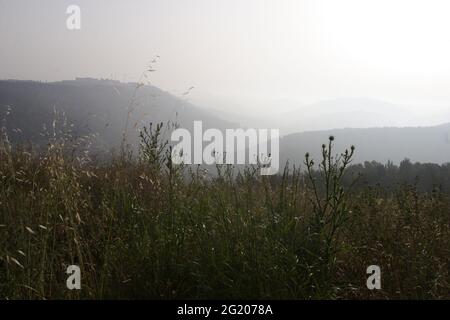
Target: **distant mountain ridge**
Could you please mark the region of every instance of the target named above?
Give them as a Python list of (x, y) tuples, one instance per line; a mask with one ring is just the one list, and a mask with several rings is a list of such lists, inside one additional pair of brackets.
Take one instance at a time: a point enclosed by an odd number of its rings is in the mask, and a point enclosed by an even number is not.
[(304, 158), (305, 153), (308, 152), (316, 159), (320, 159), (321, 145), (328, 142), (328, 136), (335, 136), (335, 152), (339, 153), (343, 152), (353, 144), (356, 148), (354, 163), (360, 163), (367, 161), (376, 161), (382, 163), (386, 163), (390, 160), (396, 164), (407, 158), (413, 162), (432, 163), (450, 163), (450, 123), (429, 127), (413, 127), (397, 128), (393, 127), (375, 128), (365, 128), (337, 129), (305, 132), (288, 135), (282, 138), (280, 145), (282, 162), (288, 161), (296, 163)]
[[(34, 143), (46, 142), (41, 135), (44, 123), (48, 129), (52, 127), (54, 118), (54, 108), (65, 111), (68, 123), (73, 125), (73, 131), (78, 135), (98, 133), (98, 144), (107, 149), (118, 146), (121, 141), (127, 115), (127, 109), (131, 106), (128, 135), (128, 143), (138, 146), (138, 130), (151, 123), (172, 121), (191, 131), (195, 120), (202, 120), (204, 128), (230, 129), (241, 127), (239, 118), (223, 120), (215, 113), (195, 106), (187, 101), (172, 95), (153, 86), (143, 86), (136, 90), (137, 83), (124, 83), (116, 81), (80, 78), (75, 80), (48, 83), (31, 81), (4, 80), (0, 82), (0, 120), (4, 119), (11, 141), (19, 143), (30, 141)], [(313, 158), (319, 159), (321, 145), (327, 142), (330, 135), (335, 136), (335, 152), (342, 152), (352, 145), (356, 145), (355, 164), (367, 161), (375, 161), (383, 163), (390, 161), (397, 163), (408, 157), (412, 162), (450, 163), (450, 122), (439, 126), (417, 127), (406, 127), (350, 128), (297, 132), (282, 137), (280, 141), (280, 163), (287, 161), (298, 164), (302, 163), (305, 153), (309, 152)], [(352, 108), (357, 107), (363, 101), (353, 100), (341, 113), (342, 117), (352, 117)], [(303, 125), (293, 116), (299, 112), (294, 110), (289, 118), (298, 131), (302, 131)], [(303, 121), (328, 121), (326, 116), (317, 120), (305, 113)], [(277, 119), (273, 119), (273, 123), (268, 121), (266, 128), (277, 128)], [(332, 121), (335, 126), (346, 127), (346, 121), (338, 121)], [(366, 104), (367, 118), (371, 110)], [(333, 101), (327, 110), (334, 110)], [(319, 123), (308, 123), (312, 127)], [(353, 125), (358, 123), (353, 120)]]
[[(127, 118), (128, 110), (131, 110), (128, 128), (129, 143), (137, 144), (137, 130), (152, 123), (172, 121), (184, 127), (191, 128), (194, 120), (202, 120), (205, 128), (209, 127), (223, 129), (236, 127), (236, 124), (218, 118), (180, 98), (176, 97), (153, 86), (146, 85), (138, 88), (136, 83), (126, 83), (110, 80), (100, 80), (88, 78), (78, 78), (77, 79), (50, 83), (31, 81), (5, 80), (0, 81), (0, 119), (5, 118), (7, 127), (12, 140), (17, 142), (32, 141), (39, 141), (43, 125), (50, 129), (54, 119), (54, 108), (65, 112), (69, 123), (74, 125), (74, 131), (79, 135), (94, 133), (99, 134), (99, 142), (107, 148), (119, 145)], [(16, 128), (22, 129), (19, 133), (12, 130)]]
[[(278, 112), (268, 115), (255, 113), (253, 117), (248, 115), (240, 117), (242, 125), (251, 127), (274, 128), (279, 128), (282, 135), (292, 134), (298, 132), (325, 130), (336, 128), (361, 128), (392, 127), (403, 127), (423, 125), (435, 125), (439, 124), (433, 115), (425, 116), (413, 112), (406, 106), (401, 106), (381, 100), (368, 98), (340, 98), (331, 100), (323, 100), (315, 103), (307, 104), (298, 103), (297, 107), (293, 109), (294, 103), (290, 101), (290, 106), (291, 110), (287, 112)], [(236, 114), (229, 113), (219, 110), (212, 110), (218, 115), (225, 119), (230, 119), (237, 118)], [(436, 118), (444, 118), (447, 116), (443, 115), (436, 115)], [(268, 102), (263, 108), (268, 108)], [(276, 104), (271, 107), (277, 109)]]

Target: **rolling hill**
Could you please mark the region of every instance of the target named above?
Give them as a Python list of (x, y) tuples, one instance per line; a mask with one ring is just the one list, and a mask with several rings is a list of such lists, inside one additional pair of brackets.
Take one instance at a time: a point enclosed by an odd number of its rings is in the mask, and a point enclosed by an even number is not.
[[(190, 103), (152, 86), (143, 86), (136, 89), (136, 83), (122, 83), (117, 81), (84, 78), (74, 80), (49, 83), (30, 81), (4, 80), (0, 82), (0, 117), (7, 129), (10, 140), (14, 143), (32, 142), (38, 144), (46, 141), (42, 135), (44, 126), (51, 132), (55, 117), (54, 110), (63, 110), (74, 135), (97, 134), (96, 144), (103, 150), (119, 146), (129, 110), (128, 142), (136, 147), (138, 140), (138, 130), (152, 122), (174, 121), (184, 128), (192, 129), (194, 120), (202, 120), (204, 128), (217, 128), (221, 130), (228, 128), (237, 128), (242, 119), (229, 117), (225, 121), (216, 113), (197, 107)], [(419, 127), (375, 127), (379, 123), (389, 123), (389, 116), (402, 111), (394, 106), (375, 101), (349, 99), (346, 104), (342, 100), (338, 102), (345, 105), (338, 114), (335, 110), (337, 101), (324, 102), (315, 106), (322, 112), (322, 117), (316, 112), (306, 112), (311, 106), (301, 111), (292, 111), (266, 123), (266, 128), (276, 128), (278, 124), (302, 131), (302, 128), (330, 128), (339, 127), (343, 129), (335, 129), (298, 132), (286, 135), (280, 140), (281, 164), (288, 160), (292, 163), (301, 163), (306, 152), (317, 159), (320, 155), (320, 146), (332, 135), (336, 137), (336, 152), (340, 152), (352, 145), (356, 146), (355, 162), (374, 161), (385, 163), (389, 161), (397, 163), (408, 157), (412, 162), (450, 163), (450, 123), (437, 126)], [(359, 125), (364, 128), (344, 128), (350, 125)], [(59, 117), (58, 126), (64, 121)]]
[[(138, 88), (136, 83), (122, 83), (117, 81), (84, 78), (76, 80), (49, 83), (30, 81), (18, 81), (14, 80), (0, 81), (0, 116), (7, 128), (11, 141), (16, 142), (29, 142), (38, 143), (43, 140), (42, 135), (44, 125), (51, 130), (55, 118), (54, 111), (64, 112), (68, 124), (73, 124), (72, 132), (78, 136), (94, 133), (98, 134), (97, 143), (106, 148), (116, 147), (121, 142), (123, 132), (126, 126), (127, 115), (129, 115), (127, 135), (129, 144), (137, 144), (137, 131), (150, 123), (173, 121), (186, 128), (191, 128), (194, 120), (202, 120), (205, 128), (235, 128), (235, 124), (223, 120), (210, 114), (206, 111), (196, 107), (184, 100), (174, 96), (155, 87), (147, 85)], [(59, 115), (59, 124), (63, 121)], [(14, 130), (19, 127), (19, 132)]]

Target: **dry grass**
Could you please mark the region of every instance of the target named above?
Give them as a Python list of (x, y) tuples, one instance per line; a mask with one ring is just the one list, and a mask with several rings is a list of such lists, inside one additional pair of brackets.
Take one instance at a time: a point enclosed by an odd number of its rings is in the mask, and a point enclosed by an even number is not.
[[(3, 136), (0, 150), (0, 297), (9, 299), (112, 298), (267, 298), (282, 299), (359, 298), (450, 298), (449, 270), (450, 244), (450, 200), (443, 194), (418, 194), (414, 189), (404, 188), (387, 197), (374, 188), (347, 194), (334, 203), (339, 193), (325, 194), (326, 186), (316, 185), (318, 197), (309, 178), (297, 170), (286, 170), (281, 177), (262, 177), (251, 167), (234, 177), (229, 167), (221, 167), (217, 176), (208, 176), (204, 171), (172, 166), (165, 153), (151, 148), (155, 144), (148, 143), (138, 159), (118, 157), (105, 164), (95, 163), (84, 151), (85, 141), (73, 141), (58, 132), (50, 137), (48, 149), (38, 151), (12, 148)], [(366, 267), (372, 264), (380, 265), (382, 272), (382, 291), (369, 291), (366, 287)], [(79, 264), (82, 271), (82, 291), (66, 290), (66, 266)], [(325, 166), (339, 169), (343, 163), (325, 162)]]

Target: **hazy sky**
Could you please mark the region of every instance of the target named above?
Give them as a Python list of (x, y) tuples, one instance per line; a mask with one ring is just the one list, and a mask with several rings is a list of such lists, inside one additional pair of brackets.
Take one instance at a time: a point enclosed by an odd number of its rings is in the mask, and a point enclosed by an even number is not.
[[(180, 93), (193, 85), (192, 97), (194, 101), (207, 101), (216, 97), (246, 101), (287, 99), (307, 103), (318, 100), (342, 97), (369, 97), (407, 105), (415, 105), (417, 110), (442, 109), (450, 105), (450, 1), (437, 0), (194, 0), (0, 0), (0, 78), (51, 80), (71, 79), (80, 76), (100, 77), (131, 81), (136, 80), (154, 55), (161, 56), (152, 79), (154, 84), (173, 93)], [(69, 31), (66, 27), (66, 9), (71, 3), (81, 7), (81, 31)]]

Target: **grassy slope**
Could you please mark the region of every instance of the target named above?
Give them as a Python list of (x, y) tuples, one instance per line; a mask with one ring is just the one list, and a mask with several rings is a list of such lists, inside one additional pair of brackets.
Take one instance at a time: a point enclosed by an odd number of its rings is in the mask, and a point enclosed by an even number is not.
[[(12, 151), (3, 139), (0, 158), (0, 298), (95, 298), (291, 298), (295, 299), (328, 298), (450, 298), (449, 270), (450, 242), (450, 199), (442, 194), (418, 194), (413, 188), (405, 188), (391, 196), (383, 196), (375, 189), (350, 194), (342, 201), (339, 213), (345, 217), (331, 236), (329, 226), (320, 222), (317, 205), (328, 202), (324, 194), (316, 201), (312, 186), (299, 172), (287, 172), (282, 178), (262, 177), (250, 168), (235, 179), (225, 167), (216, 179), (206, 178), (204, 172), (172, 167), (162, 152), (152, 150), (139, 160), (117, 159), (101, 166), (82, 153), (69, 153), (74, 145), (66, 145), (66, 139), (52, 139), (47, 151), (37, 154), (23, 150)], [(79, 264), (82, 271), (82, 291), (66, 290), (66, 267), (71, 264)], [(366, 267), (372, 264), (380, 265), (382, 272), (382, 291), (369, 291), (366, 287)], [(337, 213), (329, 208), (325, 215), (331, 218)]]

